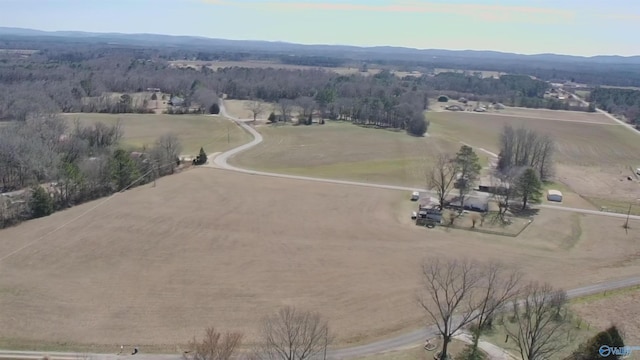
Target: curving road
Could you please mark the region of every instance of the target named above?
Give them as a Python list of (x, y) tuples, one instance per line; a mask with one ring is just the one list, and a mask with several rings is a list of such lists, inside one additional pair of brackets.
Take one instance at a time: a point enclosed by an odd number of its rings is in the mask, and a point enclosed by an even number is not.
[[(250, 120), (242, 120), (229, 115), (224, 107), (224, 102), (220, 101), (221, 114), (233, 121), (251, 134), (254, 138), (251, 142), (217, 155), (212, 162), (216, 168), (258, 175), (347, 185), (389, 189), (415, 191), (419, 189), (398, 186), (366, 183), (299, 176), (256, 171), (238, 168), (228, 164), (228, 160), (234, 155), (251, 148), (262, 142), (263, 138), (256, 130), (245, 123)], [(361, 357), (398, 350), (421, 344), (425, 339), (437, 335), (437, 330), (435, 326), (430, 326), (394, 337), (358, 346), (327, 351), (327, 359), (341, 359)], [(126, 358), (132, 358), (140, 360), (182, 360), (182, 354), (146, 354), (140, 353), (134, 356), (128, 355), (83, 353), (41, 352), (0, 350), (0, 359), (41, 359), (46, 355), (52, 360), (79, 360), (83, 359), (102, 360), (120, 360)], [(640, 286), (640, 276), (618, 280), (603, 282), (567, 291), (568, 298), (574, 298), (629, 287)], [(626, 218), (627, 215), (549, 205), (538, 205), (542, 208), (552, 208), (558, 210), (605, 216)], [(640, 219), (640, 216), (630, 216), (634, 219)]]
[[(228, 160), (235, 155), (241, 152), (249, 149), (257, 145), (263, 141), (262, 135), (246, 123), (252, 120), (245, 120), (234, 117), (227, 113), (222, 100), (221, 99), (220, 104), (221, 115), (233, 121), (253, 136), (253, 141), (218, 155), (213, 160), (215, 167), (222, 169), (257, 175), (292, 179), (310, 181), (347, 185), (407, 191), (420, 191), (428, 194), (435, 195), (435, 193), (426, 189), (420, 189), (409, 187), (382, 184), (378, 184), (311, 177), (257, 171), (239, 168), (228, 164)], [(626, 214), (615, 213), (553, 205), (541, 204), (537, 207), (592, 215), (620, 218), (627, 218)], [(630, 215), (629, 219), (640, 220), (640, 216)], [(476, 192), (476, 196), (480, 197), (487, 195)]]

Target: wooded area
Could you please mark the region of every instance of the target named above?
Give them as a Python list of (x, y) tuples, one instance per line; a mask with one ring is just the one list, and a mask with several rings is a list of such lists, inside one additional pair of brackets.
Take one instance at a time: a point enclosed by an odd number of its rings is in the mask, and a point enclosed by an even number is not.
[(596, 106), (610, 113), (624, 115), (629, 123), (634, 124), (638, 127), (640, 126), (640, 90), (596, 87), (589, 95), (589, 101), (594, 102)]
[(141, 101), (131, 94), (158, 88), (164, 93), (184, 99), (182, 107), (196, 107), (198, 112), (209, 112), (217, 101), (218, 95), (225, 94), (232, 99), (256, 99), (274, 103), (282, 99), (296, 100), (310, 97), (313, 101), (310, 107), (324, 118), (351, 121), (355, 123), (402, 129), (415, 128), (416, 121), (422, 121), (422, 112), (428, 107), (428, 94), (445, 94), (455, 97), (465, 96), (469, 99), (498, 102), (515, 105), (538, 107), (548, 105), (543, 95), (549, 84), (519, 75), (506, 75), (496, 79), (452, 73), (442, 73), (435, 76), (407, 76), (401, 79), (388, 70), (368, 76), (362, 74), (342, 75), (323, 69), (292, 70), (288, 69), (225, 68), (214, 71), (206, 67), (199, 70), (191, 68), (177, 68), (170, 66), (166, 56), (154, 50), (101, 48), (82, 50), (76, 48), (72, 50), (42, 50), (27, 58), (3, 57), (0, 63), (0, 119), (25, 120), (30, 113), (69, 112), (103, 112), (107, 113), (150, 112), (148, 101)]
[(179, 164), (180, 144), (176, 135), (167, 134), (160, 137), (152, 148), (136, 152), (131, 152), (118, 147), (122, 133), (119, 124), (109, 126), (99, 123), (92, 126), (81, 126), (78, 122), (69, 130), (64, 121), (56, 116), (41, 116), (22, 122), (14, 122), (0, 129), (0, 191), (16, 191), (0, 198), (0, 229), (30, 218), (46, 216), (55, 211), (153, 181), (158, 177), (171, 174)]

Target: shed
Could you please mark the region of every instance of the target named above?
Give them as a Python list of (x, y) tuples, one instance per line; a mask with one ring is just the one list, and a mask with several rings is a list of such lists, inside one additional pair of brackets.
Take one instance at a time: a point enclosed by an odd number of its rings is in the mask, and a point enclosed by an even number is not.
[(550, 201), (558, 202), (562, 202), (562, 194), (560, 191), (556, 190), (548, 190), (547, 196), (547, 200)]

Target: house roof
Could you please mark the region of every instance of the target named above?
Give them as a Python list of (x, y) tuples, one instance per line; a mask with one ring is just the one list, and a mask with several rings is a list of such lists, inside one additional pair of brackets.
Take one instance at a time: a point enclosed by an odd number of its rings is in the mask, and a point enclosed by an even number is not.
[(548, 189), (548, 195), (553, 195), (562, 196), (562, 192), (561, 192), (557, 190), (550, 189), (549, 191)]

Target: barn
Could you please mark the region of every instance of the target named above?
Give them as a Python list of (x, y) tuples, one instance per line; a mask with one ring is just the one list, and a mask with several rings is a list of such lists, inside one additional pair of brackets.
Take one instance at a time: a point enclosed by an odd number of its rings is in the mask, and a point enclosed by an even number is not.
[(547, 200), (549, 201), (558, 202), (562, 202), (562, 194), (560, 191), (556, 190), (548, 190), (547, 196)]

